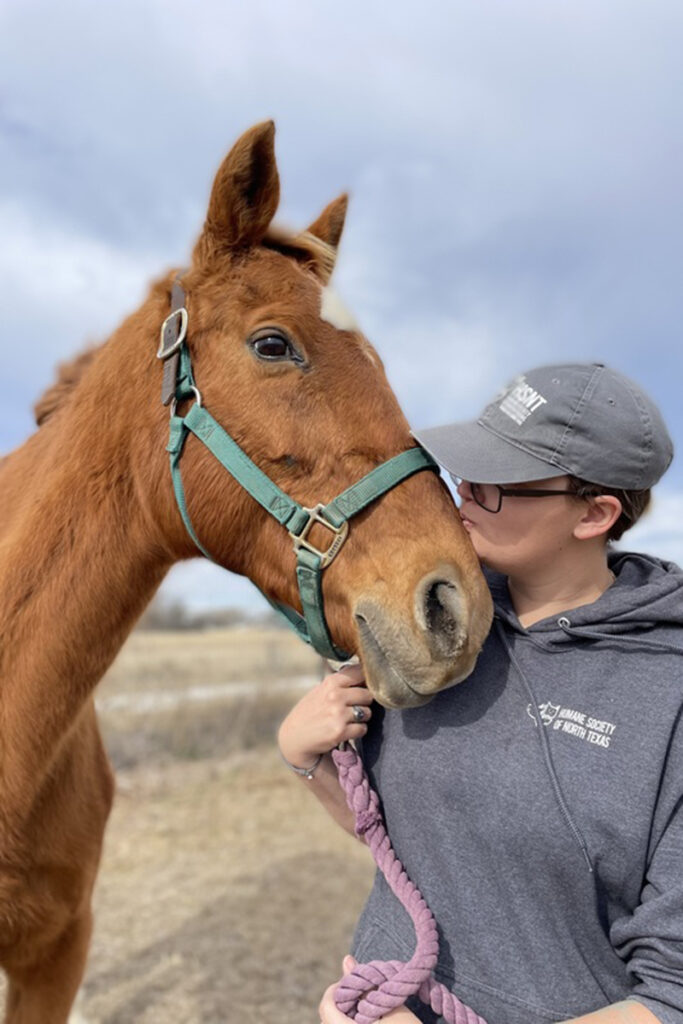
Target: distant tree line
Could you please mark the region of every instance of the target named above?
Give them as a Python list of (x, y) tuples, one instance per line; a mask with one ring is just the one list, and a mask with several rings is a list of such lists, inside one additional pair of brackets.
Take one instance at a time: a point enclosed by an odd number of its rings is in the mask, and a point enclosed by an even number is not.
[(145, 631), (167, 631), (200, 630), (243, 626), (274, 627), (287, 626), (280, 616), (272, 610), (254, 613), (241, 608), (229, 607), (198, 611), (191, 611), (182, 600), (157, 597), (151, 603), (138, 621), (136, 628)]

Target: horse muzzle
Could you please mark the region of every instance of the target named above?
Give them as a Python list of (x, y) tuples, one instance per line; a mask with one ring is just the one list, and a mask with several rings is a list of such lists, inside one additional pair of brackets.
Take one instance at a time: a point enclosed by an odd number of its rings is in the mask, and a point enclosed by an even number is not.
[(401, 708), (418, 706), (428, 702), (436, 693), (465, 679), (473, 670), (480, 647), (490, 626), (491, 617), (479, 613), (475, 619), (471, 614), (455, 569), (449, 566), (442, 566), (421, 578), (414, 590), (412, 615), (408, 621), (393, 609), (388, 601), (368, 595), (359, 598), (354, 607), (354, 616), (358, 634), (359, 654), (365, 670), (367, 685), (377, 700), (386, 707)]

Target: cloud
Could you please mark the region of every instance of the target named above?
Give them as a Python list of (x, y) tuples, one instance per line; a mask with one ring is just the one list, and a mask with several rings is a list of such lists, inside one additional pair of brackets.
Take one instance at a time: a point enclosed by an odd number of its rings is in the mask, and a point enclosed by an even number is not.
[(683, 447), (681, 295), (678, 278), (683, 255), (683, 69), (680, 59), (683, 10), (678, 0), (548, 3), (535, 0), (427, 0), (419, 6), (398, 0), (391, 6), (349, 0), (342, 6), (260, 0), (238, 5), (209, 0), (190, 6), (180, 0), (123, 0), (115, 5), (63, 0), (57, 20), (47, 0), (5, 4), (0, 15), (0, 211), (4, 232), (0, 269), (8, 387), (0, 448), (17, 443), (31, 430), (30, 405), (51, 378), (53, 364), (107, 333), (142, 299), (148, 281), (169, 265), (183, 265), (203, 218), (211, 179), (228, 146), (251, 122), (275, 116), (284, 221), (306, 225), (330, 198), (348, 187), (352, 201), (335, 282), (387, 365), (388, 375), (411, 421), (418, 427), (473, 416), (506, 379), (534, 364), (593, 359), (611, 363), (642, 383), (660, 403), (678, 448)]
[(126, 314), (140, 304), (152, 276), (161, 271), (163, 264), (158, 253), (124, 250), (106, 239), (78, 232), (56, 219), (42, 218), (16, 201), (0, 199), (0, 220), (3, 225), (4, 244), (0, 251), (0, 295), (3, 312), (3, 332), (11, 342), (7, 372), (10, 416), (6, 416), (0, 431), (0, 443), (3, 450), (19, 442), (34, 429), (31, 411), (32, 403), (53, 378), (55, 364), (65, 360), (88, 345), (106, 338)]
[[(78, 233), (56, 219), (42, 220), (33, 211), (10, 201), (0, 202), (0, 215), (5, 243), (0, 253), (0, 272), (5, 290), (14, 297), (9, 313), (18, 321), (23, 311), (39, 309), (50, 314), (50, 321), (62, 332), (82, 329), (83, 322), (97, 332), (112, 330), (117, 324), (121, 307), (126, 303), (131, 309), (141, 302), (146, 288), (145, 282), (153, 270), (160, 270), (159, 253), (129, 252), (92, 234)], [(38, 337), (39, 354), (48, 357), (57, 353), (50, 334)]]

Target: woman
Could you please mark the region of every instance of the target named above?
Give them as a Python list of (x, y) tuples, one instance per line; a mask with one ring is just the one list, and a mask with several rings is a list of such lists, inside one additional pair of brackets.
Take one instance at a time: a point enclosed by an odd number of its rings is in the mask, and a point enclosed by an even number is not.
[[(308, 784), (342, 826), (353, 831), (328, 751), (343, 739), (359, 739), (363, 759), (380, 797), (393, 847), (435, 914), (441, 933), (437, 978), (492, 1024), (539, 1024), (590, 1015), (591, 1024), (683, 1024), (683, 572), (676, 566), (648, 556), (612, 551), (609, 543), (636, 521), (649, 502), (651, 488), (672, 461), (672, 444), (657, 408), (631, 381), (599, 364), (543, 367), (518, 378), (488, 406), (478, 421), (424, 431), (417, 438), (459, 481), (460, 515), (487, 574), (497, 614), (473, 674), (420, 708), (390, 712), (371, 704), (358, 666), (331, 675), (297, 704), (280, 728), (283, 758), (300, 769), (318, 763)], [(356, 930), (353, 952), (356, 959), (409, 959), (415, 944), (409, 917), (378, 875)], [(435, 1021), (431, 1011), (412, 1000), (397, 1021)], [(329, 990), (320, 1009), (327, 1024), (346, 1020), (332, 1005)]]

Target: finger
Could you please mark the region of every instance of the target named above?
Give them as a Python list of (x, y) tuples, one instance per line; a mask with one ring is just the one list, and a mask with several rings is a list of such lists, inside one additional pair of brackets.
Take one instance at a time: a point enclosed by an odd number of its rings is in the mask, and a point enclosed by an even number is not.
[(356, 704), (368, 706), (374, 702), (373, 696), (367, 688), (356, 687), (344, 688), (343, 693), (339, 695), (343, 698), (345, 704), (349, 706)]
[(320, 1016), (321, 1024), (346, 1024), (351, 1020), (339, 1011), (336, 1006), (333, 995), (338, 983), (337, 981), (326, 990), (320, 1003), (318, 1011)]
[(356, 686), (364, 682), (365, 678), (364, 670), (361, 665), (349, 665), (333, 674), (333, 678), (343, 685)]
[(344, 740), (355, 739), (359, 739), (365, 736), (368, 730), (367, 724), (362, 723), (349, 723), (344, 730)]
[(348, 955), (343, 958), (342, 965), (342, 969), (345, 974), (349, 973), (357, 966), (357, 962), (352, 956)]

